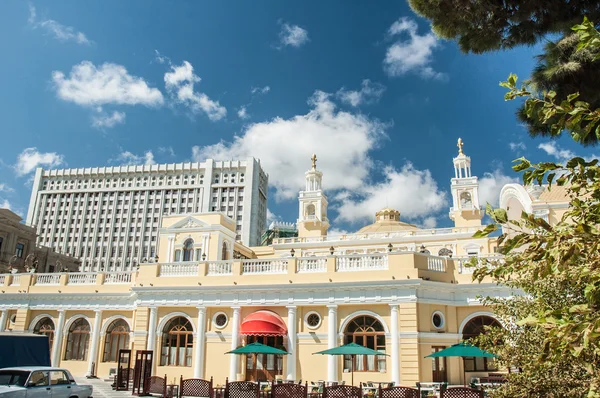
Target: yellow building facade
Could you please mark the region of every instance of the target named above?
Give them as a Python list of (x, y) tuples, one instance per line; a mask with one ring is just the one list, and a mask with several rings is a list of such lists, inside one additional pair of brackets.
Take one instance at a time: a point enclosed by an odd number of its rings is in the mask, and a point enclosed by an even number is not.
[[(491, 312), (481, 304), (480, 296), (509, 297), (509, 289), (490, 283), (472, 283), (470, 269), (464, 266), (469, 257), (495, 256), (495, 244), (492, 239), (471, 237), (481, 226), (482, 213), (479, 202), (477, 177), (471, 175), (471, 165), (459, 142), (459, 155), (454, 159), (455, 175), (451, 182), (453, 203), (449, 213), (455, 224), (454, 228), (422, 229), (401, 220), (401, 213), (387, 208), (377, 212), (374, 222), (353, 234), (328, 236), (327, 200), (322, 187), (322, 174), (317, 168), (315, 156), (306, 176), (306, 188), (299, 193), (298, 237), (274, 239), (270, 246), (247, 247), (236, 241), (235, 221), (219, 212), (165, 216), (159, 232), (158, 257), (140, 265), (136, 272), (0, 274), (0, 331), (45, 333), (50, 337), (52, 365), (65, 367), (76, 375), (108, 376), (116, 369), (119, 349), (153, 352), (152, 372), (172, 382), (180, 377), (214, 378), (217, 385), (229, 380), (275, 379), (349, 381), (354, 367), (354, 382), (389, 381), (410, 386), (419, 381), (447, 381), (452, 384), (463, 383), (463, 362), (454, 358), (432, 360), (424, 357), (481, 331), (483, 326), (497, 322)], [(319, 356), (312, 353), (352, 342), (385, 352), (386, 356), (352, 358)], [(289, 356), (228, 356), (225, 352), (255, 341), (285, 349)], [(494, 369), (491, 362), (475, 360), (466, 362), (467, 377), (481, 376)]]

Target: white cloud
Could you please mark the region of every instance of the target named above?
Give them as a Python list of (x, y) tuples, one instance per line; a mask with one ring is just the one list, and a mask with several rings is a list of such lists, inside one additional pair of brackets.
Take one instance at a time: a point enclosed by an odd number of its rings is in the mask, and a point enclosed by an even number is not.
[(299, 47), (309, 41), (308, 32), (304, 29), (296, 25), (291, 25), (287, 23), (283, 23), (279, 35), (280, 42), (282, 47), (289, 46), (295, 47)]
[(202, 79), (193, 73), (193, 67), (188, 61), (184, 61), (181, 66), (171, 66), (171, 72), (165, 73), (164, 77), (166, 89), (170, 93), (174, 100), (190, 108), (192, 112), (197, 113), (201, 111), (207, 114), (210, 120), (215, 121), (219, 120), (225, 117), (227, 113), (226, 108), (220, 105), (219, 101), (212, 101), (205, 93), (194, 92), (194, 84)]
[(114, 159), (110, 159), (109, 162), (117, 163), (121, 165), (152, 165), (156, 164), (152, 151), (147, 151), (141, 156), (136, 155), (131, 152), (127, 151), (123, 151)]
[(424, 219), (423, 220), (421, 224), (423, 228), (430, 229), (435, 228), (437, 224), (437, 220), (435, 217), (431, 216), (432, 217), (427, 217)]
[(373, 83), (368, 79), (362, 80), (361, 88), (359, 91), (353, 90), (346, 90), (345, 88), (341, 88), (336, 95), (341, 101), (355, 107), (365, 104), (377, 103), (386, 89), (386, 87), (379, 83)]
[(522, 142), (510, 142), (509, 145), (511, 151), (516, 152), (520, 152), (525, 150), (526, 149), (526, 145)]
[(17, 161), (13, 167), (17, 176), (23, 176), (28, 174), (35, 170), (38, 167), (44, 167), (51, 168), (56, 167), (64, 163), (64, 157), (54, 152), (40, 153), (34, 146), (23, 150), (24, 151), (17, 156)]
[(162, 154), (168, 154), (168, 155), (173, 157), (175, 156), (175, 152), (173, 148), (170, 146), (168, 147), (160, 147), (158, 148), (158, 152)]
[(162, 56), (159, 51), (155, 49), (155, 57), (156, 61), (160, 64), (164, 64), (166, 63), (171, 64), (171, 62), (170, 58), (166, 56)]
[(281, 217), (275, 214), (269, 209), (267, 209), (267, 224), (268, 224), (272, 223), (270, 222), (281, 221)]
[(387, 50), (384, 62), (384, 70), (391, 76), (399, 76), (411, 72), (417, 73), (425, 78), (446, 79), (447, 75), (435, 71), (431, 66), (433, 50), (439, 46), (439, 42), (435, 34), (431, 31), (423, 35), (418, 35), (418, 26), (415, 21), (407, 17), (402, 17), (391, 25), (388, 31), (389, 36), (394, 36), (402, 34), (408, 34), (408, 39), (404, 40), (400, 39), (393, 43)]
[(487, 172), (479, 179), (479, 189), (480, 205), (484, 208), (487, 202), (496, 208), (499, 204), (499, 197), (501, 189), (507, 184), (514, 183), (519, 183), (519, 177), (512, 177), (504, 175), (501, 169), (499, 167), (491, 173)]
[(244, 119), (250, 118), (249, 117), (249, 115), (248, 115), (246, 106), (241, 106), (238, 111), (237, 114), (239, 118)]
[(342, 194), (338, 196), (339, 202), (337, 209), (339, 215), (335, 221), (343, 221), (354, 222), (372, 219), (375, 213), (385, 207), (391, 207), (401, 212), (401, 219), (408, 220), (417, 220), (425, 218), (447, 206), (446, 193), (439, 189), (429, 170), (418, 170), (408, 161), (400, 170), (390, 166), (383, 168), (384, 180), (380, 182), (359, 187), (355, 191)]
[(84, 61), (72, 67), (68, 78), (61, 71), (53, 71), (52, 78), (59, 98), (84, 106), (96, 106), (108, 104), (131, 105), (143, 105), (151, 107), (161, 106), (164, 102), (162, 93), (158, 89), (149, 87), (146, 81), (139, 77), (130, 75), (124, 66), (110, 63), (105, 63), (97, 67), (91, 61)]
[(352, 234), (352, 232), (348, 231), (347, 230), (334, 227), (328, 229), (327, 234), (329, 236), (335, 236)]
[(110, 115), (103, 113), (97, 116), (92, 116), (92, 125), (97, 128), (111, 128), (118, 124), (121, 124), (125, 122), (126, 114), (122, 112), (115, 111)]
[(547, 154), (555, 158), (560, 162), (565, 162), (576, 156), (574, 152), (570, 150), (564, 149), (559, 146), (554, 142), (550, 142), (546, 143), (538, 144), (538, 148), (542, 150)]
[(10, 202), (8, 200), (4, 199), (5, 200), (0, 200), (0, 208), (4, 208), (7, 209), (12, 210), (12, 206)]
[(269, 92), (270, 90), (270, 86), (266, 85), (268, 86), (260, 87), (253, 87), (251, 90), (251, 94), (265, 94)]
[(253, 156), (261, 160), (262, 165), (269, 173), (269, 181), (275, 191), (277, 199), (293, 199), (304, 185), (304, 172), (310, 168), (310, 159), (313, 152), (320, 156), (317, 167), (324, 172), (324, 186), (329, 190), (344, 189), (357, 189), (364, 185), (372, 166), (372, 161), (368, 154), (384, 135), (384, 124), (363, 115), (337, 110), (329, 95), (318, 90), (309, 100), (311, 108), (307, 114), (294, 116), (288, 119), (276, 118), (270, 121), (251, 124), (245, 128), (241, 136), (236, 137), (232, 143), (223, 142), (202, 148), (194, 147), (192, 152), (195, 160), (200, 161), (207, 158), (220, 159), (233, 159)]
[(48, 33), (52, 35), (57, 39), (61, 41), (72, 41), (80, 44), (89, 45), (94, 43), (88, 39), (84, 33), (77, 31), (72, 27), (63, 25), (56, 21), (51, 19), (41, 20), (37, 21), (37, 15), (36, 8), (30, 4), (29, 7), (30, 15), (28, 19), (29, 24), (34, 29), (39, 28), (43, 29)]
[(7, 193), (14, 192), (14, 189), (10, 187), (4, 183), (0, 183), (0, 192), (5, 192)]

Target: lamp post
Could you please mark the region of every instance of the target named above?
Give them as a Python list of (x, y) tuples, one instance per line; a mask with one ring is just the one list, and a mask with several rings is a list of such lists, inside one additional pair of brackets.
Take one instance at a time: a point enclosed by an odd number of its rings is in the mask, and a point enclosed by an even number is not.
[(290, 251), (291, 257), (294, 257), (295, 253), (295, 251), (293, 247)]
[(333, 255), (335, 250), (333, 246), (331, 246), (329, 250), (330, 251), (330, 255), (334, 256)]
[(393, 246), (390, 242), (387, 247), (388, 248), (388, 252), (390, 252), (391, 254), (393, 247)]
[(206, 259), (206, 255), (204, 252), (202, 255), (202, 261), (205, 261)]
[(420, 253), (425, 253), (426, 251), (426, 249), (423, 243), (420, 248)]

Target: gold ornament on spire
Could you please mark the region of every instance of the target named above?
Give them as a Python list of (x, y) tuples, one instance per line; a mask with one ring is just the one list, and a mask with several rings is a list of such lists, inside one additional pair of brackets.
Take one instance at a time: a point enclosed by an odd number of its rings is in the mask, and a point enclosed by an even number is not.
[(312, 169), (315, 170), (316, 170), (316, 166), (317, 158), (316, 154), (313, 154), (311, 158), (312, 162)]
[(461, 138), (458, 138), (457, 146), (459, 149), (459, 155), (464, 155), (463, 148), (464, 143), (463, 142)]

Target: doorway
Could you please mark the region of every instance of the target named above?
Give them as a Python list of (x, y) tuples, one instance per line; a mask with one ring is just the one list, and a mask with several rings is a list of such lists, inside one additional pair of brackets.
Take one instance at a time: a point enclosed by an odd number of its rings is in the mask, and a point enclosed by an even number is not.
[[(432, 359), (432, 382), (447, 382), (446, 361), (446, 357), (436, 357)], [(432, 346), (432, 354), (443, 350), (448, 347), (442, 346)]]
[[(246, 381), (271, 381), (276, 379), (276, 376), (283, 374), (283, 356), (270, 354), (254, 354), (252, 355), (246, 355)], [(250, 344), (256, 342), (276, 348), (283, 348), (283, 336), (264, 336), (248, 335), (246, 338), (246, 344)]]

